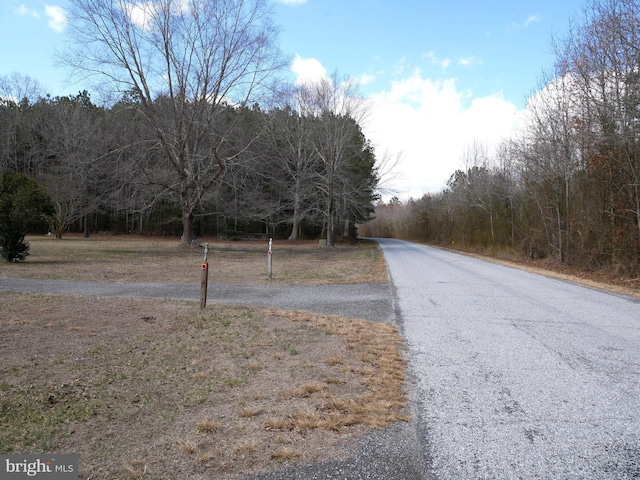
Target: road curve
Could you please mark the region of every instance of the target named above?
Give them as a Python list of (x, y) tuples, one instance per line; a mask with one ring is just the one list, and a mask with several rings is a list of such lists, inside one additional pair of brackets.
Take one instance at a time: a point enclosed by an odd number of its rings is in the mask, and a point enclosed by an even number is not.
[(401, 241), (380, 240), (396, 292), (397, 305), (410, 353), (410, 366), (417, 390), (416, 412), (420, 423), (420, 436), (435, 479), (640, 479), (640, 304), (637, 299), (607, 293), (461, 255)]

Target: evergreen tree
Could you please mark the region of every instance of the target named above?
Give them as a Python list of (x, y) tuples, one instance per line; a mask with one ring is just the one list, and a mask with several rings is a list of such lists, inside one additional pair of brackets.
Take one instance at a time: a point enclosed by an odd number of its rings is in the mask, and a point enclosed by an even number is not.
[(0, 255), (8, 262), (24, 260), (29, 254), (29, 244), (25, 240), (28, 229), (36, 226), (44, 220), (45, 216), (53, 214), (53, 205), (45, 190), (34, 180), (23, 174), (15, 174), (4, 171), (0, 175)]

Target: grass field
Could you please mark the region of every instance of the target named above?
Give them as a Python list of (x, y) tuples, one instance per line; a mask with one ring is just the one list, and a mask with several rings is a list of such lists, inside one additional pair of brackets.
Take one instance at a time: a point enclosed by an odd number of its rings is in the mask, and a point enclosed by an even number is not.
[[(343, 456), (346, 448), (368, 432), (409, 418), (404, 389), (405, 369), (401, 337), (393, 325), (322, 315), (210, 304), (202, 311), (196, 303), (159, 300), (0, 293), (0, 453), (67, 453), (80, 455), (80, 478), (235, 479), (296, 462), (308, 463)], [(40, 278), (64, 278), (118, 281), (199, 282), (203, 249), (182, 247), (174, 240), (112, 237), (62, 240), (30, 238), (31, 254), (24, 263), (0, 265), (0, 276)], [(375, 244), (329, 249), (305, 242), (274, 244), (274, 283), (343, 283), (386, 280), (384, 259)], [(266, 282), (266, 245), (250, 242), (210, 242), (211, 282), (259, 284)]]
[[(97, 236), (86, 239), (76, 236), (57, 240), (51, 237), (29, 237), (30, 254), (25, 262), (10, 264), (0, 262), (0, 275), (31, 278), (127, 282), (199, 283), (205, 248), (183, 246), (175, 239), (129, 236)], [(210, 282), (217, 283), (253, 285), (272, 283), (299, 284), (344, 284), (387, 280), (386, 268), (382, 254), (375, 243), (366, 242), (358, 246), (339, 246), (335, 248), (320, 248), (316, 242), (274, 242), (272, 250), (272, 280), (267, 279), (267, 261), (268, 243), (255, 241), (233, 242), (210, 240), (209, 244)]]

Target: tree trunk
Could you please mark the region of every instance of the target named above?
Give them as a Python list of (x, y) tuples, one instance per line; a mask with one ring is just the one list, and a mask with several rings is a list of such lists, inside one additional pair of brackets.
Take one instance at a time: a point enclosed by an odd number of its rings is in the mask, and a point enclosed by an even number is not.
[(355, 222), (353, 219), (349, 219), (348, 222), (347, 233), (348, 231), (348, 241), (353, 244), (357, 243), (357, 230)]
[(288, 239), (291, 240), (298, 240), (298, 234), (300, 219), (299, 220), (301, 206), (300, 195), (297, 190), (295, 194), (294, 207), (293, 217), (292, 224), (292, 231)]
[(89, 223), (90, 219), (89, 218), (89, 214), (85, 214), (83, 218), (83, 237), (85, 238), (89, 238), (90, 234), (90, 230)]
[(183, 205), (182, 218), (183, 228), (183, 232), (181, 238), (181, 243), (185, 245), (189, 245), (195, 240), (195, 236), (193, 228), (194, 215), (191, 211), (184, 208)]
[(288, 236), (288, 240), (297, 240), (298, 238), (298, 223), (294, 216), (294, 218), (292, 226), (292, 231), (289, 237)]
[(331, 247), (335, 247), (334, 236), (334, 227), (335, 219), (334, 221), (333, 195), (331, 191), (328, 199), (327, 216), (327, 246)]

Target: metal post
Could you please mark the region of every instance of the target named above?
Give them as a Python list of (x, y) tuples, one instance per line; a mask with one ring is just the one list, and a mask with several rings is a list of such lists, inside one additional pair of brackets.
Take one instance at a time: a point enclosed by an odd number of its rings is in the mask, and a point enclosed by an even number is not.
[(202, 266), (201, 286), (200, 299), (200, 308), (203, 309), (206, 307), (207, 296), (208, 278), (209, 265), (208, 260), (208, 243), (206, 243), (204, 253), (204, 260)]
[(271, 237), (269, 241), (268, 254), (268, 259), (267, 263), (268, 269), (267, 273), (268, 275), (268, 279), (271, 280), (272, 278), (272, 239)]

